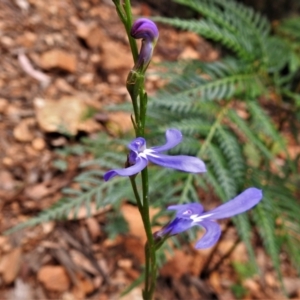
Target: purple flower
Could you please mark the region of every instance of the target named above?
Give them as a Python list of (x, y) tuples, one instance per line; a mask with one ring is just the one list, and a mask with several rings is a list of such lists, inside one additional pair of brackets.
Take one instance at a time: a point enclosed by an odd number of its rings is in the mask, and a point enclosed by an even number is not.
[(176, 214), (175, 219), (159, 231), (155, 233), (155, 237), (161, 238), (167, 235), (172, 236), (189, 229), (194, 226), (202, 226), (206, 231), (202, 238), (196, 243), (195, 248), (198, 249), (207, 248), (211, 247), (218, 241), (221, 234), (221, 228), (214, 220), (231, 217), (244, 212), (255, 206), (262, 198), (262, 191), (256, 188), (252, 187), (247, 189), (233, 199), (208, 212), (203, 212), (203, 207), (198, 203), (194, 203), (179, 205), (168, 206), (168, 210), (176, 210)]
[(105, 182), (117, 175), (124, 176), (131, 176), (138, 173), (146, 167), (149, 161), (155, 164), (165, 167), (192, 173), (197, 173), (206, 172), (205, 163), (198, 158), (189, 156), (182, 155), (172, 156), (161, 154), (160, 152), (166, 151), (174, 147), (180, 143), (182, 139), (182, 135), (180, 131), (176, 129), (168, 129), (166, 132), (166, 141), (165, 145), (153, 147), (147, 149), (145, 139), (141, 137), (135, 139), (127, 146), (131, 150), (128, 157), (129, 167), (122, 169), (116, 169), (108, 171), (104, 176)]
[(155, 23), (149, 19), (143, 18), (139, 18), (141, 19), (136, 20), (133, 25), (131, 29), (131, 36), (136, 39), (142, 39), (142, 43), (141, 48), (138, 59), (134, 67), (134, 70), (140, 70), (145, 71), (147, 67), (150, 62), (153, 52), (154, 47), (156, 44), (159, 34), (158, 29)]

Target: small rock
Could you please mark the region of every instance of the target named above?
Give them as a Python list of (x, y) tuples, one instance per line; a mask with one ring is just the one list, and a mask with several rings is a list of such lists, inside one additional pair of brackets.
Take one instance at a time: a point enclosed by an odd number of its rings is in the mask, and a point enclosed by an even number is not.
[(50, 69), (54, 68), (58, 68), (71, 73), (75, 72), (76, 70), (77, 61), (76, 56), (65, 51), (58, 49), (53, 49), (42, 54), (40, 61), (41, 67), (47, 70)]
[(13, 133), (14, 136), (17, 141), (22, 142), (28, 142), (33, 140), (34, 136), (32, 132), (32, 127), (34, 126), (35, 122), (36, 121), (32, 118), (26, 118), (28, 119), (24, 119), (14, 128)]
[(39, 270), (38, 275), (38, 279), (45, 287), (47, 290), (52, 291), (63, 292), (68, 290), (70, 285), (70, 280), (65, 270), (62, 266), (44, 266)]

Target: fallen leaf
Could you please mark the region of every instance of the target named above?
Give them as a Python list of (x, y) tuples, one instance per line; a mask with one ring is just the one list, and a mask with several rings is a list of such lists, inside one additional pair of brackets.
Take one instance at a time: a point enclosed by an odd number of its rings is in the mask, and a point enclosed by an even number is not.
[(113, 112), (108, 114), (108, 118), (107, 127), (111, 134), (117, 136), (121, 133), (123, 134), (133, 130), (133, 124), (132, 126), (131, 116), (129, 113), (121, 112)]
[(142, 289), (140, 287), (136, 287), (133, 289), (127, 294), (121, 298), (121, 297), (117, 299), (128, 300), (140, 300), (144, 299), (142, 297)]
[(34, 200), (38, 200), (43, 198), (48, 195), (51, 191), (46, 187), (44, 183), (40, 183), (33, 186), (28, 186), (25, 190), (25, 195), (29, 198)]
[(283, 277), (283, 284), (285, 288), (285, 290), (288, 296), (291, 296), (297, 293), (297, 292), (300, 288), (300, 278), (289, 278), (285, 277), (284, 279)]
[(70, 280), (65, 270), (62, 266), (44, 266), (39, 270), (37, 278), (44, 286), (44, 287), (50, 291), (54, 291), (63, 292), (68, 290), (70, 285)]
[(85, 220), (85, 221), (90, 234), (93, 241), (94, 241), (100, 236), (101, 232), (100, 227), (98, 222), (95, 217), (91, 217)]
[(162, 276), (176, 278), (176, 279), (180, 279), (182, 275), (189, 273), (189, 267), (193, 259), (191, 255), (189, 255), (185, 254), (182, 250), (174, 250), (174, 256), (172, 256), (170, 260), (161, 268), (160, 273)]
[(89, 108), (86, 104), (84, 98), (79, 96), (65, 96), (56, 101), (54, 100), (48, 100), (40, 98), (36, 98), (34, 102), (37, 120), (39, 125), (43, 131), (48, 132), (59, 132), (64, 134), (68, 134), (75, 135), (79, 129), (80, 130), (97, 131), (100, 127), (98, 123), (92, 119), (88, 119), (84, 120), (85, 115), (87, 115)]
[(85, 257), (82, 253), (76, 250), (72, 249), (69, 252), (72, 259), (75, 264), (80, 267), (84, 270), (94, 275), (97, 275), (98, 273), (98, 272), (89, 259)]
[(45, 149), (46, 145), (45, 140), (41, 138), (35, 138), (32, 142), (32, 148), (33, 146), (34, 150), (40, 151), (44, 149)]
[(40, 63), (42, 68), (47, 70), (53, 68), (58, 68), (71, 73), (75, 72), (76, 70), (77, 61), (76, 56), (65, 51), (58, 49), (54, 49), (46, 52), (41, 55), (40, 59)]
[(32, 130), (32, 128), (35, 124), (35, 119), (31, 118), (27, 118), (20, 121), (20, 123), (14, 128), (13, 133), (14, 136), (17, 141), (22, 142), (28, 142), (33, 140), (34, 136)]
[(9, 104), (8, 100), (3, 98), (0, 98), (0, 113), (4, 113), (6, 110)]
[(11, 173), (5, 170), (1, 170), (0, 173), (0, 189), (7, 190), (5, 191), (10, 191), (14, 189), (16, 185), (16, 183)]
[(10, 252), (2, 256), (0, 263), (0, 272), (2, 275), (3, 281), (7, 284), (9, 284), (13, 282), (17, 276), (20, 269), (21, 261), (21, 255), (22, 253), (21, 248), (15, 248)]
[(200, 57), (200, 55), (198, 51), (197, 51), (193, 48), (189, 46), (188, 46), (186, 47), (185, 47), (183, 51), (179, 56), (178, 58), (181, 59), (199, 59)]

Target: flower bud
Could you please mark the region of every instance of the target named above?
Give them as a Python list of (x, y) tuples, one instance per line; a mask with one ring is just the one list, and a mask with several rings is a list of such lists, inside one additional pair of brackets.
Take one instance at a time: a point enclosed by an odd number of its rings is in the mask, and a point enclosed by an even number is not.
[(139, 18), (141, 19), (136, 20), (133, 25), (131, 29), (131, 36), (136, 39), (142, 39), (142, 43), (140, 52), (137, 60), (133, 69), (137, 71), (139, 70), (144, 72), (148, 66), (152, 57), (154, 47), (156, 44), (159, 34), (158, 29), (155, 23), (149, 19), (143, 18)]

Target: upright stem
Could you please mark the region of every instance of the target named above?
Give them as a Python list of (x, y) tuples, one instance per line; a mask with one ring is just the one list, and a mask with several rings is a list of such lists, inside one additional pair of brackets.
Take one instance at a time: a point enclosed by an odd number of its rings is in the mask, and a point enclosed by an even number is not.
[[(142, 200), (141, 198), (135, 181), (135, 177), (131, 175), (130, 180), (131, 184), (141, 216), (146, 234), (147, 238), (147, 242), (145, 246), (145, 287), (143, 293), (144, 300), (151, 300), (155, 291), (157, 271), (156, 262), (156, 251), (154, 239), (152, 233), (149, 206), (149, 192), (148, 171), (146, 167), (141, 173), (142, 183)], [(147, 104), (147, 95), (144, 88), (144, 72), (137, 72), (133, 69), (128, 76), (126, 85), (132, 101), (134, 111), (135, 121), (134, 125), (136, 133), (136, 137), (145, 137), (145, 128)], [(132, 17), (130, 0), (125, 0), (123, 5), (120, 4), (120, 0), (113, 0), (116, 6), (117, 11), (120, 18), (123, 23), (127, 33), (130, 45), (134, 63), (138, 60), (138, 50), (136, 42), (131, 36), (130, 33), (132, 25)]]
[(138, 56), (138, 51), (137, 44), (135, 39), (131, 37), (130, 33), (132, 25), (132, 20), (131, 5), (130, 0), (125, 0), (124, 7), (125, 12), (127, 17), (127, 21), (125, 24), (124, 22), (122, 23), (126, 26), (125, 27), (129, 41), (134, 62), (134, 64), (137, 60)]

